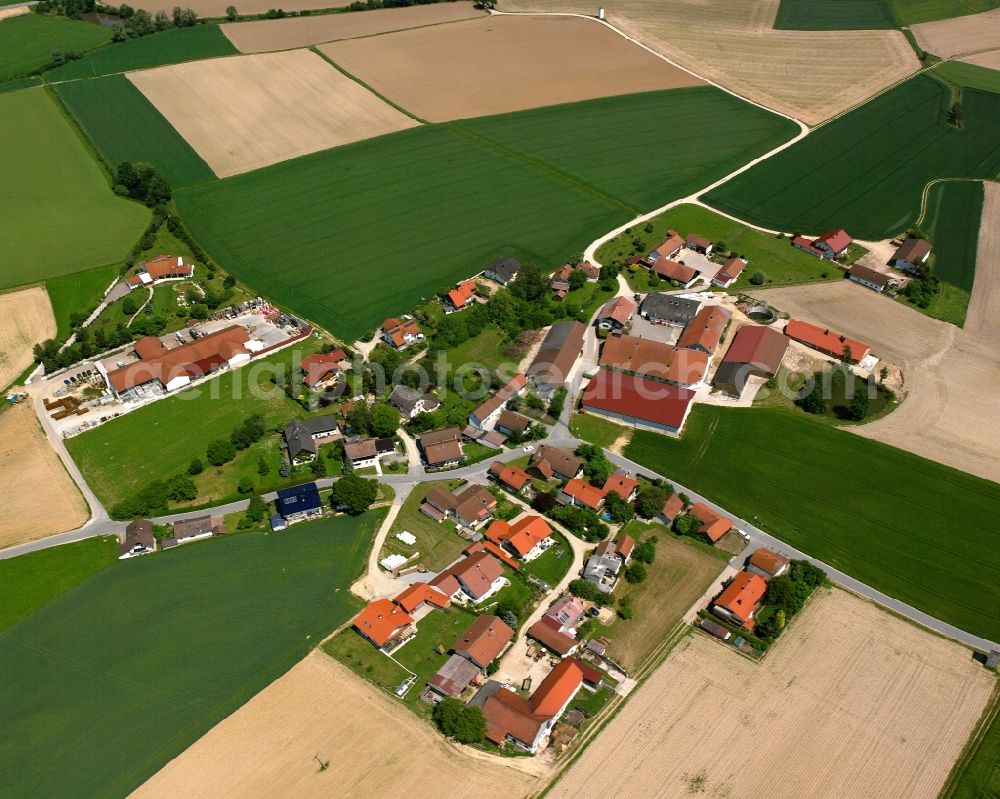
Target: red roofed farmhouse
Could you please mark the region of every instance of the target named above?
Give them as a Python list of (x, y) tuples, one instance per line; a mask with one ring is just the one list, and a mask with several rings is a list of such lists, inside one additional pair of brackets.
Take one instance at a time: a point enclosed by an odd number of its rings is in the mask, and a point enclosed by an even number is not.
[(302, 360), (301, 369), (304, 376), (303, 381), (306, 386), (313, 388), (326, 381), (331, 374), (337, 375), (346, 365), (346, 355), (342, 349), (337, 349), (330, 353), (318, 353), (307, 356)]
[(811, 241), (803, 236), (796, 236), (791, 241), (793, 246), (815, 257), (833, 260), (841, 257), (853, 241), (843, 228), (826, 232), (818, 238)]
[(651, 269), (662, 278), (671, 281), (675, 281), (683, 288), (687, 289), (697, 281), (700, 275), (698, 270), (685, 264), (661, 257), (652, 263)]
[(498, 591), (504, 584), (503, 571), (500, 561), (485, 551), (479, 551), (464, 558), (441, 572), (429, 584), (448, 596), (455, 598), (466, 598), (479, 602)]
[(727, 261), (712, 280), (712, 284), (726, 288), (730, 287), (739, 277), (745, 269), (747, 263), (743, 258), (734, 257)]
[(790, 340), (784, 335), (769, 327), (748, 324), (739, 329), (717, 370), (713, 382), (714, 386), (736, 397), (741, 395), (750, 377), (773, 377), (780, 367)]
[(749, 629), (753, 627), (752, 619), (767, 589), (767, 583), (761, 576), (744, 571), (740, 571), (734, 578), (728, 587), (721, 593), (712, 606), (712, 612), (726, 620)]
[(186, 263), (182, 256), (171, 256), (161, 254), (155, 258), (142, 264), (137, 274), (126, 279), (126, 284), (130, 290), (142, 285), (150, 285), (161, 280), (173, 280), (189, 278), (193, 275), (194, 270), (193, 265)]
[(591, 510), (598, 510), (604, 502), (605, 495), (604, 491), (591, 485), (583, 479), (576, 478), (569, 481), (560, 492), (558, 498), (560, 502), (587, 508)]
[(732, 522), (719, 514), (703, 503), (694, 503), (689, 512), (700, 521), (699, 532), (704, 534), (714, 544), (733, 528)]
[(869, 345), (836, 332), (799, 320), (789, 320), (785, 327), (785, 335), (792, 339), (834, 358), (843, 359), (855, 364), (868, 357), (871, 349)]
[(594, 376), (583, 393), (582, 407), (585, 411), (600, 414), (629, 424), (677, 434), (681, 429), (691, 408), (694, 392), (685, 388), (603, 369)]
[(379, 599), (370, 603), (355, 619), (353, 625), (355, 629), (377, 647), (389, 652), (403, 643), (416, 632), (413, 620), (405, 611), (389, 599)]
[(383, 340), (395, 349), (402, 349), (418, 341), (423, 340), (425, 336), (413, 318), (405, 319), (390, 318), (385, 320), (381, 328)]
[(476, 292), (476, 283), (472, 280), (467, 280), (458, 283), (455, 289), (448, 292), (447, 297), (449, 303), (452, 309), (456, 310), (460, 310), (466, 307), (472, 300)]
[(631, 320), (636, 308), (635, 302), (625, 297), (615, 297), (606, 303), (599, 312), (596, 318), (597, 325), (604, 329), (620, 329), (625, 327)]
[(544, 552), (544, 543), (550, 539), (553, 530), (541, 516), (526, 514), (511, 523), (501, 520), (495, 521), (487, 530), (485, 534), (486, 538), (499, 544), (512, 553), (517, 558), (528, 562)]

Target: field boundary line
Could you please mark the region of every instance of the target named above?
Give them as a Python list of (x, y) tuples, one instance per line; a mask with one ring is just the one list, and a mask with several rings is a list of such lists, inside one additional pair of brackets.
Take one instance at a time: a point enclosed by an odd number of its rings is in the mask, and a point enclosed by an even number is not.
[[(429, 125), (428, 121), (419, 117), (411, 112), (400, 106), (348, 71), (338, 64), (331, 58), (319, 50), (317, 45), (312, 45), (307, 48), (317, 55), (339, 72), (365, 89), (391, 107), (423, 125)], [(291, 48), (291, 50), (298, 50), (304, 48)], [(277, 52), (288, 52), (288, 50)]]
[(987, 179), (975, 178), (953, 177), (946, 177), (942, 178), (936, 178), (927, 182), (922, 192), (920, 212), (917, 219), (914, 224), (918, 227), (922, 225), (925, 220), (927, 209), (927, 204), (931, 188), (939, 183), (954, 182), (967, 182), (986, 183)]
[(951, 799), (957, 787), (969, 764), (978, 752), (992, 725), (1000, 714), (1000, 678), (998, 678), (991, 699), (957, 760), (953, 766), (939, 794), (937, 799)]

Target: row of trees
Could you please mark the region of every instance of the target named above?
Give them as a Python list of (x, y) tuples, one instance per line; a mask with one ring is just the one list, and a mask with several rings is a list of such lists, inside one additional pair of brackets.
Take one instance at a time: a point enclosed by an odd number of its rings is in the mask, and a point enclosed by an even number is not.
[(754, 628), (755, 635), (770, 644), (779, 636), (787, 624), (802, 608), (812, 592), (826, 580), (826, 572), (805, 560), (792, 560), (788, 572), (770, 579), (764, 598), (764, 605), (774, 608), (774, 612), (758, 621)]
[(166, 178), (150, 165), (144, 162), (122, 162), (117, 168), (114, 178), (114, 190), (116, 194), (138, 200), (150, 207), (160, 206), (168, 202), (171, 198), (171, 188)]

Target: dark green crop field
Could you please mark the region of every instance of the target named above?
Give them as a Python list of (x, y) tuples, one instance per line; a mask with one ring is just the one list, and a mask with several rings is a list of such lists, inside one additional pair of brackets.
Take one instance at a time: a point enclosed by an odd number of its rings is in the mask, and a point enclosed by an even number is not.
[(799, 30), (842, 30), (891, 29), (896, 27), (891, 8), (885, 0), (781, 0), (774, 25), (774, 29)]
[(193, 27), (169, 29), (155, 34), (110, 45), (82, 58), (46, 72), (45, 77), (50, 82), (92, 77), (183, 62), (198, 59), (239, 54), (236, 49), (215, 24), (206, 24)]
[(745, 102), (713, 87), (704, 86), (607, 98), (459, 122), (457, 126), (531, 161), (541, 162), (640, 211), (648, 211), (700, 187), (706, 186), (799, 133), (796, 123)]
[(990, 68), (958, 61), (947, 61), (941, 63), (934, 68), (934, 74), (960, 86), (994, 92), (1000, 92), (1000, 70)]
[(892, 7), (901, 25), (910, 25), (926, 22), (984, 12), (1000, 6), (1000, 0), (891, 0)]
[[(577, 256), (597, 236), (645, 210), (691, 192), (743, 160), (787, 139), (794, 131), (788, 122), (712, 90), (667, 91), (546, 109), (468, 123), (428, 126), (327, 151), (176, 193), (177, 205), (195, 237), (224, 267), (262, 292), (350, 340), (380, 324), (387, 315), (402, 313), (451, 282), (479, 272), (491, 259), (510, 254), (548, 269)], [(636, 127), (642, 148), (621, 145), (629, 125)], [(684, 134), (681, 127), (671, 109), (685, 109), (689, 117)]]
[(176, 188), (216, 179), (211, 169), (138, 89), (124, 75), (114, 75), (93, 80), (81, 80), (58, 84), (55, 89), (93, 144), (113, 170), (121, 161), (143, 161), (152, 165), (165, 175), (172, 187)]
[(49, 17), (30, 13), (4, 20), (0, 28), (0, 80), (16, 77), (44, 67), (51, 62), (53, 51), (82, 53), (111, 42), (112, 32), (110, 27), (69, 19), (65, 17)]
[(702, 197), (708, 204), (747, 221), (769, 228), (818, 234), (832, 228), (842, 227), (857, 238), (875, 240), (898, 234), (914, 223), (919, 213), (923, 189), (930, 180), (940, 177), (996, 177), (1000, 172), (1000, 138), (996, 134), (996, 121), (1000, 116), (1000, 94), (965, 89), (962, 101), (963, 126), (958, 128), (948, 123), (947, 113), (953, 99), (947, 86), (928, 76), (918, 76), (817, 130), (801, 141)]
[(976, 264), (978, 237), (984, 197), (983, 184), (978, 182), (957, 181), (935, 184), (929, 191), (927, 212), (924, 225), (933, 244), (934, 272), (942, 280), (970, 292), (973, 286)]
[(299, 524), (279, 534), (250, 533), (187, 545), (174, 550), (113, 564), (0, 634), (0, 715), (5, 733), (0, 740), (0, 769), (4, 798), (124, 797), (198, 738), (304, 657), (317, 642), (362, 606), (347, 588), (361, 569), (384, 511)]
[(697, 405), (680, 440), (637, 430), (626, 450), (626, 456), (706, 496), (782, 540), (885, 593), (971, 633), (996, 641), (1000, 635), (1000, 620), (994, 610), (1000, 606), (1000, 554), (995, 521), (1000, 510), (1000, 485), (780, 409), (723, 409)]

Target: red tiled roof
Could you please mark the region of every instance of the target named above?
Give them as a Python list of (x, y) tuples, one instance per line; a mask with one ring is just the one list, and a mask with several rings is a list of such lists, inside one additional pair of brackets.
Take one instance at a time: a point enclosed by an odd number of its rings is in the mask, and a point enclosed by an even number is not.
[(506, 384), (489, 397), (478, 407), (472, 412), (480, 422), (488, 417), (514, 396), (524, 389), (527, 384), (527, 378), (523, 373), (517, 373)]
[(536, 640), (549, 649), (561, 656), (565, 656), (574, 650), (579, 642), (574, 638), (559, 631), (559, 623), (547, 615), (542, 618), (525, 631), (527, 636)]
[(477, 599), (485, 595), (495, 580), (503, 574), (501, 563), (488, 552), (480, 551), (466, 557), (439, 574), (431, 581), (430, 586), (438, 587), (450, 595), (455, 592), (447, 590), (454, 584), (449, 580), (455, 580), (467, 586), (473, 597)]
[(813, 254), (822, 257), (826, 254), (821, 250), (813, 245), (812, 241), (803, 236), (800, 235), (795, 237), (791, 240), (792, 244), (808, 250)]
[(193, 273), (193, 269), (191, 265), (184, 262), (182, 257), (165, 255), (160, 255), (145, 263), (143, 268), (150, 276), (154, 280), (158, 280), (166, 277), (189, 276)]
[(304, 383), (311, 388), (323, 380), (330, 372), (338, 370), (346, 359), (346, 355), (342, 349), (338, 349), (328, 354), (312, 354), (303, 359), (301, 363), (301, 369), (304, 375)]
[(613, 474), (608, 478), (603, 487), (604, 494), (614, 491), (623, 499), (627, 500), (632, 493), (639, 488), (639, 481), (635, 479), (622, 474)]
[(390, 339), (396, 347), (403, 347), (406, 343), (406, 335), (417, 336), (422, 332), (414, 319), (404, 320), (400, 320), (396, 318), (390, 318), (385, 320), (382, 326), (382, 330)]
[(749, 563), (759, 569), (771, 575), (775, 575), (783, 568), (789, 564), (789, 559), (768, 548), (759, 548), (753, 552), (749, 559)]
[(829, 230), (813, 242), (825, 242), (835, 253), (839, 253), (851, 244), (853, 240), (844, 229)]
[(698, 531), (704, 533), (714, 544), (733, 527), (732, 522), (719, 514), (703, 503), (695, 503), (691, 508), (690, 513), (698, 519), (701, 523)]
[(530, 703), (535, 714), (548, 717), (553, 717), (564, 707), (581, 685), (583, 675), (578, 662), (573, 657), (560, 662), (545, 678), (531, 697)]
[(788, 346), (788, 338), (774, 329), (758, 325), (746, 324), (739, 328), (722, 362), (740, 364), (747, 363), (761, 366), (773, 374), (777, 372)]
[(631, 554), (636, 544), (635, 540), (632, 536), (625, 534), (615, 542), (616, 546), (616, 551), (623, 559), (627, 559)]
[(686, 237), (686, 243), (689, 245), (695, 245), (704, 249), (710, 246), (711, 242), (707, 239), (699, 235), (691, 234)]
[(448, 299), (455, 308), (458, 309), (465, 307), (475, 294), (476, 290), (476, 285), (474, 280), (466, 280), (457, 284), (456, 288), (448, 292)]
[(512, 524), (502, 520), (494, 521), (487, 530), (485, 535), (494, 542), (507, 541), (512, 548), (521, 556), (525, 556), (539, 543), (552, 534), (552, 529), (542, 517), (530, 514), (526, 514)]
[(676, 281), (683, 285), (689, 284), (698, 274), (698, 270), (690, 266), (673, 261), (664, 257), (660, 256), (652, 263), (651, 267), (657, 274), (666, 279)]
[(605, 492), (601, 489), (594, 487), (584, 480), (579, 478), (574, 478), (568, 482), (562, 490), (566, 495), (574, 499), (576, 502), (594, 510), (598, 509), (604, 500)]
[(410, 614), (425, 602), (439, 608), (446, 608), (450, 603), (450, 598), (437, 589), (432, 587), (426, 583), (420, 582), (410, 586), (392, 600), (405, 611)]
[(463, 554), (470, 555), (484, 550), (490, 553), (504, 564), (516, 570), (521, 570), (521, 564), (512, 558), (508, 552), (506, 551), (495, 542), (484, 537), (482, 540), (473, 543), (463, 551)]
[(850, 348), (852, 363), (856, 363), (868, 356), (870, 352), (870, 345), (835, 332), (800, 320), (789, 320), (785, 327), (785, 335), (792, 339), (818, 350), (833, 357), (841, 358), (846, 347)]
[(727, 282), (738, 278), (742, 273), (747, 265), (745, 261), (740, 258), (733, 257), (726, 262), (717, 274), (716, 279)]
[(660, 256), (668, 258), (677, 253), (677, 251), (683, 247), (685, 243), (684, 239), (675, 231), (668, 231), (668, 238), (659, 246), (653, 251)]
[(702, 379), (708, 367), (709, 356), (702, 351), (672, 346), (662, 342), (630, 336), (610, 337), (604, 344), (599, 361), (600, 365), (643, 376), (665, 380), (685, 386), (693, 385)]
[(683, 509), (684, 505), (678, 494), (674, 493), (668, 497), (661, 511), (661, 515), (672, 522)]
[(397, 605), (388, 599), (379, 599), (370, 603), (354, 620), (353, 626), (380, 647), (390, 640), (399, 629), (413, 623), (413, 619)]
[(531, 479), (527, 473), (517, 467), (511, 465), (507, 465), (498, 461), (491, 464), (491, 470), (495, 475), (498, 481), (512, 488), (516, 491), (520, 491)]
[(607, 302), (598, 314), (597, 319), (611, 319), (624, 326), (631, 318), (636, 308), (636, 303), (625, 297), (616, 297)]
[(500, 654), (514, 636), (514, 630), (494, 615), (480, 615), (454, 643), (451, 648), (453, 651), (464, 653), (478, 664), (485, 667)]
[(699, 348), (711, 355), (714, 352), (731, 317), (731, 311), (721, 306), (705, 306), (698, 311), (685, 327), (677, 343), (678, 347), (693, 348)]
[(751, 612), (755, 610), (767, 590), (767, 582), (758, 575), (742, 571), (735, 576), (730, 584), (715, 601), (714, 605), (728, 610), (744, 620), (749, 618)]
[(656, 382), (642, 378), (601, 369), (585, 388), (582, 403), (583, 407), (606, 411), (623, 416), (678, 429), (682, 425), (695, 394), (686, 388)]

